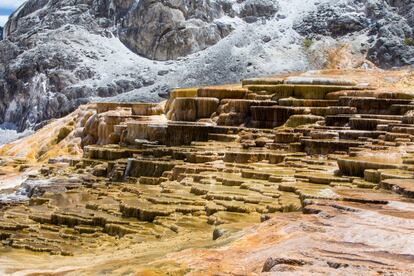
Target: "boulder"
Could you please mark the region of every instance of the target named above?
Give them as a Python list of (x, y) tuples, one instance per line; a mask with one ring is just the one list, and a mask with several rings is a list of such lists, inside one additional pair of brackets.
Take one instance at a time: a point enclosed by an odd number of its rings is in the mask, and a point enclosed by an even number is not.
[(163, 2), (148, 0), (143, 0), (127, 15), (125, 23), (128, 27), (125, 32), (120, 33), (120, 39), (131, 49), (137, 53), (148, 58), (160, 60), (164, 60), (175, 59), (204, 49), (215, 44), (230, 33), (233, 29), (230, 25), (214, 23), (214, 20), (225, 13), (217, 2), (203, 1), (197, 1), (193, 3), (183, 1), (179, 2), (170, 0)]

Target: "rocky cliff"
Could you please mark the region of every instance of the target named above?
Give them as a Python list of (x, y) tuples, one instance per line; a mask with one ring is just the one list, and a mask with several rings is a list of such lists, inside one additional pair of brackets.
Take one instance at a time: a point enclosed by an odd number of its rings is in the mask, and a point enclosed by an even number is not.
[(0, 27), (0, 40), (4, 39), (3, 38), (3, 29), (4, 28)]
[(407, 0), (335, 0), (310, 1), (292, 0), (199, 0), (195, 1), (151, 0), (29, 0), (14, 13), (5, 27), (5, 38), (0, 44), (0, 123), (6, 122), (15, 124), (19, 130), (36, 126), (43, 121), (66, 114), (81, 104), (94, 100), (136, 100), (150, 102), (165, 98), (172, 87), (233, 82), (245, 77), (270, 74), (278, 72), (310, 69), (322, 67), (350, 67), (367, 66), (372, 63), (384, 68), (414, 64), (413, 15), (413, 5)]

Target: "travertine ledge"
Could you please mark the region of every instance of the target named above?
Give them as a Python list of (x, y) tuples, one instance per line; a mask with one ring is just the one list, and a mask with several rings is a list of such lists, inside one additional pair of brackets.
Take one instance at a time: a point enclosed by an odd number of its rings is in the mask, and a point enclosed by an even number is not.
[[(16, 154), (27, 158), (4, 157), (3, 168), (8, 173), (25, 173), (27, 178), (20, 187), (0, 192), (0, 253), (17, 262), (34, 257), (34, 252), (43, 252), (35, 257), (40, 261), (30, 266), (40, 271), (57, 270), (71, 260), (78, 261), (73, 270), (92, 274), (107, 271), (117, 274), (148, 269), (155, 271), (210, 273), (217, 272), (207, 258), (185, 255), (195, 248), (205, 248), (227, 244), (232, 248), (234, 239), (246, 236), (252, 228), (264, 222), (255, 235), (268, 231), (274, 221), (276, 231), (286, 224), (282, 218), (286, 216), (292, 225), (297, 221), (308, 223), (323, 220), (320, 231), (328, 231), (326, 225), (332, 218), (332, 228), (338, 227), (337, 243), (331, 257), (315, 251), (313, 257), (299, 258), (297, 254), (260, 257), (259, 262), (243, 273), (288, 270), (302, 273), (307, 270), (333, 273), (340, 268), (346, 268), (349, 273), (362, 273), (369, 271), (395, 272), (414, 269), (408, 260), (391, 254), (414, 254), (400, 251), (380, 256), (381, 261), (375, 262), (364, 259), (341, 258), (339, 252), (346, 249), (339, 218), (359, 223), (361, 218), (354, 213), (375, 212), (380, 216), (414, 219), (412, 200), (414, 196), (414, 130), (413, 124), (414, 93), (403, 91), (386, 91), (346, 78), (307, 77), (244, 79), (241, 85), (179, 89), (173, 90), (168, 102), (157, 104), (131, 103), (97, 103), (82, 107), (72, 115), (54, 122), (23, 142), (28, 146), (25, 154), (21, 154), (22, 141), (2, 147), (3, 156)], [(187, 248), (172, 263), (163, 256)], [(48, 254), (67, 256), (57, 258), (55, 263), (47, 263)], [(12, 261), (4, 264), (8, 271), (23, 270), (23, 266), (11, 268)], [(397, 203), (412, 206), (404, 209), (393, 208)], [(269, 246), (280, 247), (275, 240), (267, 240)], [(387, 245), (379, 245), (378, 251), (385, 252)], [(182, 256), (194, 258), (194, 262), (183, 260)], [(205, 266), (193, 267), (196, 262), (204, 262)], [(96, 263), (90, 264), (91, 256), (96, 256)], [(358, 248), (356, 254), (367, 254)], [(290, 216), (281, 213), (296, 212)], [(374, 228), (379, 222), (373, 221)]]

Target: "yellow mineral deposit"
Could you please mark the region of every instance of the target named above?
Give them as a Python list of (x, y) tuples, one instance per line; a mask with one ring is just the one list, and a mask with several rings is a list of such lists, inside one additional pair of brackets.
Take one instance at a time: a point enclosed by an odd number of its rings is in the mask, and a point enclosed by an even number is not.
[(128, 103), (97, 103), (83, 106), (65, 118), (54, 120), (34, 134), (1, 148), (0, 237), (0, 274), (39, 275), (255, 275), (265, 272), (299, 274), (390, 275), (414, 274), (414, 240), (412, 236), (414, 229), (414, 97), (413, 76), (409, 70), (390, 71), (330, 70), (263, 78), (247, 79), (236, 85), (172, 90), (169, 101), (158, 104)]

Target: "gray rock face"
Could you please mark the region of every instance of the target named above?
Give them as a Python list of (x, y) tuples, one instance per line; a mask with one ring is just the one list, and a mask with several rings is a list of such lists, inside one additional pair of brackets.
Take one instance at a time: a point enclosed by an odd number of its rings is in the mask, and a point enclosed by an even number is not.
[(167, 0), (163, 1), (145, 0), (141, 0), (138, 5), (127, 14), (122, 24), (124, 28), (121, 28), (119, 34), (120, 39), (132, 50), (141, 55), (152, 59), (161, 60), (169, 60), (188, 55), (205, 49), (213, 45), (231, 33), (233, 29), (232, 25), (222, 21), (216, 20), (226, 16), (233, 17), (239, 16), (247, 21), (255, 21), (259, 18), (270, 18), (275, 15), (278, 10), (278, 2), (271, 0), (248, 0), (242, 3), (240, 11), (233, 9), (233, 1), (225, 0), (221, 1), (199, 0)]
[(411, 27), (414, 27), (414, 15), (413, 11), (414, 7), (414, 2), (410, 0), (388, 0), (387, 3), (391, 6), (396, 8), (398, 13), (399, 14), (405, 17), (408, 23)]
[[(29, 0), (14, 13), (4, 28), (5, 37), (0, 43), (0, 123), (15, 124), (18, 129), (34, 128), (45, 120), (65, 115), (81, 104), (93, 101), (159, 101), (167, 96), (171, 88), (199, 85), (208, 85), (239, 81), (241, 78), (278, 73), (286, 71), (316, 69), (309, 60), (307, 50), (303, 43), (305, 36), (321, 43), (332, 40), (364, 46), (366, 58), (384, 68), (414, 63), (413, 30), (414, 23), (413, 4), (410, 0), (219, 0)], [(356, 46), (355, 52), (362, 51), (362, 46)]]
[(3, 29), (4, 28), (0, 27), (0, 41), (3, 40)]
[[(99, 31), (98, 25), (84, 14), (91, 8), (86, 4), (82, 4), (70, 6), (70, 1), (54, 3), (50, 6), (47, 0), (37, 1), (31, 0), (15, 13), (5, 27), (5, 34), (7, 39), (0, 44), (0, 52), (5, 53), (1, 58), (2, 65), (0, 84), (0, 111), (4, 122), (11, 122), (16, 124), (20, 130), (32, 126), (44, 120), (57, 116), (65, 115), (81, 103), (88, 102), (81, 93), (88, 93), (84, 89), (74, 96), (70, 86), (85, 78), (92, 77), (93, 73), (90, 69), (79, 66), (82, 56), (75, 51), (67, 49), (67, 41), (58, 38), (59, 31), (67, 34), (74, 30), (70, 24), (81, 24), (89, 29), (93, 33)], [(57, 11), (65, 9), (69, 12), (58, 15)], [(57, 37), (50, 40), (49, 35), (53, 35)], [(36, 16), (31, 15), (36, 12)]]
[(243, 6), (241, 11), (240, 16), (244, 18), (247, 17), (271, 17), (275, 15), (279, 9), (279, 5), (277, 1), (267, 0), (246, 0), (244, 6)]
[(375, 28), (373, 28), (372, 33), (376, 35), (377, 39), (371, 48), (368, 53), (368, 58), (375, 63), (385, 68), (396, 67), (414, 64), (414, 23), (413, 19), (414, 15), (414, 4), (410, 1), (395, 1), (391, 0), (384, 3), (379, 1), (370, 1), (367, 9), (368, 13), (376, 22)]
[(347, 35), (347, 34), (360, 31), (368, 27), (370, 23), (365, 14), (362, 6), (358, 8), (358, 5), (343, 5), (333, 6), (329, 3), (320, 5), (316, 11), (305, 17), (302, 21), (298, 22), (295, 27), (300, 34), (309, 36), (322, 35), (336, 37)]
[(336, 4), (328, 3), (319, 5), (316, 11), (309, 14), (300, 21), (295, 23), (295, 29), (301, 34), (310, 38), (316, 38), (318, 35), (329, 36), (336, 38), (354, 34), (358, 32), (368, 34), (370, 45), (368, 51), (367, 59), (381, 67), (388, 68), (414, 64), (414, 47), (409, 44), (414, 44), (413, 36), (414, 26), (414, 3), (409, 0), (350, 0), (346, 1), (340, 1)]
[(126, 28), (120, 32), (120, 39), (132, 50), (141, 55), (152, 59), (163, 60), (168, 60), (187, 55), (205, 49), (210, 46), (215, 44), (230, 33), (233, 29), (230, 25), (213, 21), (221, 17), (225, 14), (220, 3), (202, 0), (190, 1), (177, 1), (171, 0), (165, 1), (141, 0), (138, 6), (129, 13), (126, 18), (124, 24)]

